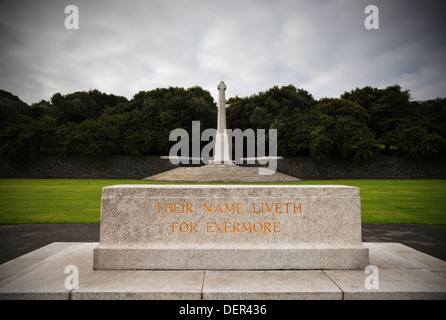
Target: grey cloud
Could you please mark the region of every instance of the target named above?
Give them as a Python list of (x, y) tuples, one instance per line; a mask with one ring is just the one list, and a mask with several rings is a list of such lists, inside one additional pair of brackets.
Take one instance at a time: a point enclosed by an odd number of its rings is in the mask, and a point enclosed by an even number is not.
[[(212, 1), (206, 0), (184, 1), (122, 1), (112, 0), (81, 1), (30, 1), (18, 0), (1, 3), (0, 18), (1, 37), (0, 88), (13, 92), (29, 103), (49, 98), (56, 92), (66, 93), (93, 88), (131, 98), (138, 91), (170, 86), (188, 87), (199, 85), (216, 95), (216, 84), (223, 79), (228, 85), (227, 96), (245, 96), (269, 89), (273, 85), (293, 84), (307, 90), (317, 98), (325, 96), (337, 96), (355, 87), (368, 85), (382, 87), (397, 83), (410, 90), (414, 99), (425, 99), (446, 96), (444, 59), (445, 43), (441, 33), (446, 28), (441, 16), (444, 5), (437, 1), (373, 1), (380, 11), (380, 30), (364, 29), (364, 8), (370, 2), (363, 0), (306, 1), (285, 0), (273, 1)], [(78, 5), (80, 13), (80, 30), (65, 30), (63, 23), (66, 15), (63, 11), (67, 4)]]

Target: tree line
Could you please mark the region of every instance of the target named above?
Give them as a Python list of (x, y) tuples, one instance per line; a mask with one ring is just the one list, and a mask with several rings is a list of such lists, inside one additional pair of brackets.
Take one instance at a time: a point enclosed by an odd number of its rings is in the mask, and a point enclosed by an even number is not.
[[(373, 88), (369, 86), (345, 92), (338, 98), (324, 98), (317, 100), (307, 91), (290, 85), (280, 87), (275, 86), (269, 90), (246, 97), (232, 97), (227, 102), (227, 127), (233, 129), (277, 129), (278, 141), (278, 155), (287, 156), (301, 155), (321, 159), (336, 157), (351, 159), (368, 159), (378, 155), (396, 155), (408, 157), (425, 158), (446, 155), (446, 98), (412, 102), (409, 91), (404, 91), (398, 84), (382, 89)], [(42, 101), (28, 105), (9, 92), (0, 90), (0, 156), (11, 160), (24, 161), (43, 155), (69, 156), (148, 155), (167, 155), (175, 141), (169, 141), (169, 134), (173, 129), (182, 128), (190, 132), (192, 120), (199, 120), (201, 129), (216, 128), (217, 107), (209, 91), (197, 86), (186, 89), (176, 87), (162, 88), (139, 92), (130, 100), (124, 97), (92, 90), (63, 95), (55, 93), (49, 101)]]

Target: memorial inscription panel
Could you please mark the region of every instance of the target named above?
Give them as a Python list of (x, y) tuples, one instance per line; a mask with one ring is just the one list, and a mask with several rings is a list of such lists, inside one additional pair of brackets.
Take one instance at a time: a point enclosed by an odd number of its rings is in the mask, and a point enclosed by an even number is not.
[(368, 249), (363, 246), (361, 240), (361, 222), (359, 188), (340, 186), (254, 185), (122, 185), (104, 188), (102, 199), (100, 244), (94, 251), (94, 269), (356, 269), (365, 267), (368, 263)]

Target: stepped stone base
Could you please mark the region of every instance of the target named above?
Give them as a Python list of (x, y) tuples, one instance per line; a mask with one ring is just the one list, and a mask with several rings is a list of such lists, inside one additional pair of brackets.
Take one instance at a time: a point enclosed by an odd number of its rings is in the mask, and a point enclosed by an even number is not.
[(270, 172), (273, 174), (267, 175), (259, 175), (259, 169), (267, 170), (266, 168), (250, 167), (244, 167), (228, 164), (211, 164), (200, 167), (181, 167), (148, 177), (142, 180), (153, 181), (180, 182), (213, 182), (236, 183), (247, 182), (251, 183), (256, 182), (283, 182), (302, 181), (298, 178), (277, 172)]
[[(0, 265), (0, 300), (13, 299), (140, 299), (170, 300), (175, 299), (190, 300), (235, 299), (279, 300), (316, 299), (361, 300), (378, 299), (383, 300), (400, 299), (446, 299), (446, 262), (398, 243), (363, 243), (370, 251), (370, 264), (378, 268), (374, 272), (377, 287), (366, 288), (367, 278), (371, 276), (371, 272), (365, 274), (365, 269), (351, 270), (245, 270), (160, 270), (93, 270), (93, 250), (99, 243), (75, 243), (61, 242), (48, 245), (25, 255)], [(74, 275), (63, 272), (67, 266), (75, 266), (78, 270), (78, 285), (74, 288), (67, 285), (67, 278)]]

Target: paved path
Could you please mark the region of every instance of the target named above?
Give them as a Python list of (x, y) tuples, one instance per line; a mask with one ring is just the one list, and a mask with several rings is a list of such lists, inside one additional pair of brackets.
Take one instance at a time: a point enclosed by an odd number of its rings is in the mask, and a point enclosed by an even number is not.
[[(24, 225), (6, 225), (0, 226), (0, 264), (42, 247), (53, 242), (99, 242), (99, 224), (26, 224)], [(446, 261), (446, 226), (432, 226), (401, 224), (363, 224), (362, 231), (362, 237), (364, 242), (395, 242), (403, 244), (425, 253)]]

